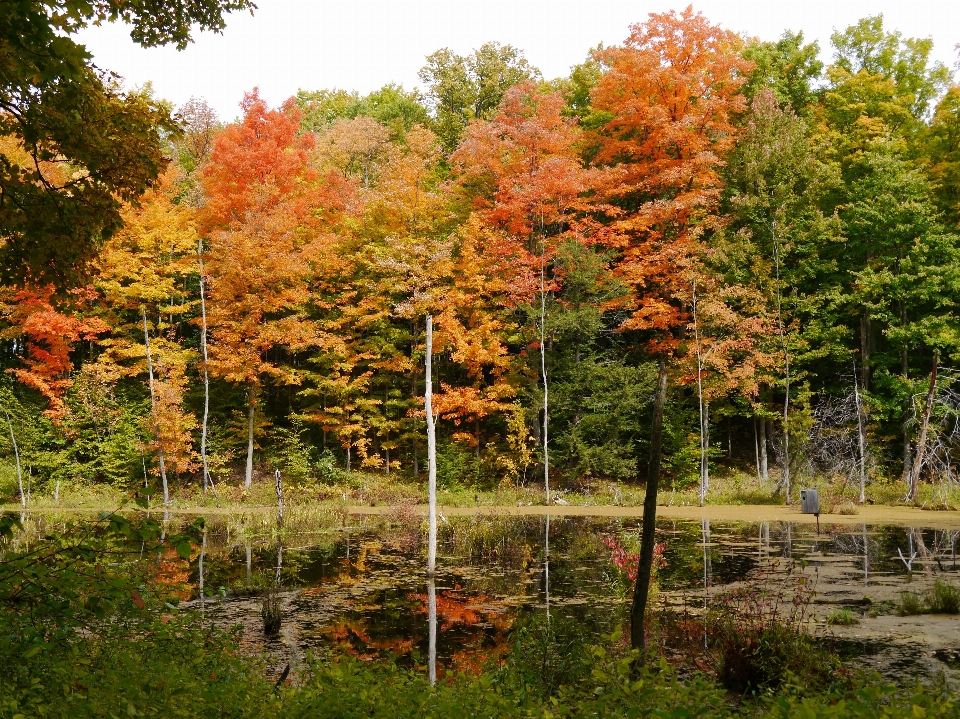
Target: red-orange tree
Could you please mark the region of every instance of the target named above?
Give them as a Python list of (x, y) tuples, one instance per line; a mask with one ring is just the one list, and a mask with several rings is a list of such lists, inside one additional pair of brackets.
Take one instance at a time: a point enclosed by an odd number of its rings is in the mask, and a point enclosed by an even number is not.
[(309, 299), (309, 283), (315, 259), (323, 253), (325, 237), (314, 218), (319, 208), (336, 204), (308, 160), (314, 139), (312, 134), (299, 134), (299, 111), (291, 100), (278, 109), (270, 109), (254, 90), (243, 99), (243, 120), (224, 129), (215, 140), (210, 162), (202, 174), (209, 199), (205, 212), (205, 229), (210, 242), (206, 265), (209, 278), (210, 371), (247, 389), (247, 451), (246, 486), (252, 481), (255, 407), (264, 379), (287, 385), (299, 385), (303, 374), (290, 362), (280, 361), (319, 343), (316, 325), (306, 320), (304, 309)]
[(616, 221), (617, 272), (632, 291), (624, 304), (631, 314), (623, 329), (641, 331), (648, 351), (660, 359), (661, 368), (655, 403), (641, 545), (640, 566), (632, 610), (632, 645), (641, 649), (644, 645), (643, 622), (653, 556), (657, 487), (659, 482), (662, 417), (667, 385), (667, 366), (680, 340), (680, 330), (688, 321), (684, 298), (688, 293), (692, 267), (704, 232), (713, 222), (721, 188), (720, 169), (724, 157), (731, 149), (738, 134), (732, 116), (746, 107), (740, 89), (752, 65), (739, 55), (740, 37), (713, 24), (689, 7), (681, 13), (652, 14), (646, 23), (633, 26), (625, 44), (596, 53), (605, 70), (592, 94), (594, 110), (612, 115), (599, 132), (597, 164), (619, 164), (623, 178), (610, 197), (625, 213)]

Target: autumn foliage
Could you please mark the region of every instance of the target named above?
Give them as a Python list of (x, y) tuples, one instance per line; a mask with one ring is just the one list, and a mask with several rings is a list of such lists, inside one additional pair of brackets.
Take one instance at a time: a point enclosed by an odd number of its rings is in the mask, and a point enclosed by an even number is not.
[[(439, 419), (442, 484), (520, 485), (543, 476), (543, 430), (550, 426), (550, 470), (572, 488), (595, 478), (635, 481), (647, 462), (655, 376), (668, 377), (663, 475), (681, 489), (697, 463), (723, 462), (766, 478), (766, 458), (826, 472), (806, 443), (829, 403), (847, 395), (855, 366), (861, 429), (876, 467), (901, 459), (906, 472), (918, 440), (915, 398), (934, 358), (960, 357), (960, 324), (953, 315), (960, 263), (957, 221), (958, 88), (947, 89), (947, 70), (929, 60), (929, 47), (884, 30), (881, 18), (868, 18), (834, 37), (835, 62), (824, 71), (818, 47), (789, 32), (776, 44), (746, 39), (690, 9), (652, 14), (617, 45), (596, 49), (564, 79), (545, 81), (516, 48), (488, 43), (467, 58), (442, 50), (426, 60), (423, 93), (390, 86), (365, 96), (343, 91), (303, 92), (274, 108), (255, 89), (242, 98), (238, 120), (223, 125), (201, 99), (182, 107), (183, 134), (168, 137), (168, 164), (154, 185), (122, 206), (122, 225), (105, 234), (87, 286), (70, 292), (20, 281), (0, 290), (1, 333), (8, 346), (2, 369), (30, 421), (60, 424), (31, 432), (89, 457), (111, 442), (118, 459), (95, 474), (137, 481), (158, 471), (161, 448), (173, 476), (190, 483), (200, 468), (201, 428), (212, 473), (220, 480), (278, 467), (305, 480), (358, 469), (419, 475), (424, 462), (424, 319), (434, 316), (434, 403)], [(0, 138), (0, 154), (22, 164), (28, 158), (22, 141)], [(39, 177), (67, 182), (66, 168), (44, 159)], [(937, 439), (939, 468), (951, 468), (954, 440)], [(727, 436), (722, 458), (714, 434), (722, 424)], [(920, 106), (943, 94), (935, 112)]]

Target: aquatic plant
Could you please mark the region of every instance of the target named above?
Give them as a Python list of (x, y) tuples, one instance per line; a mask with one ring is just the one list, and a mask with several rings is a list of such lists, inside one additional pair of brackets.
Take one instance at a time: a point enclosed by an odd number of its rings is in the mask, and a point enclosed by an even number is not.
[(832, 611), (827, 617), (826, 621), (828, 625), (842, 626), (846, 626), (858, 624), (860, 620), (855, 614), (848, 609), (843, 608)]
[(960, 589), (953, 585), (942, 580), (937, 580), (932, 588), (926, 594), (925, 598), (930, 612), (940, 614), (960, 614)]
[(280, 597), (276, 590), (271, 589), (267, 589), (262, 596), (261, 603), (261, 614), (264, 633), (268, 636), (274, 636), (278, 634), (280, 630), (282, 622), (282, 614)]
[(907, 616), (918, 615), (924, 613), (925, 607), (921, 596), (917, 593), (909, 591), (903, 591), (900, 595), (900, 599), (897, 604), (896, 611), (899, 616)]

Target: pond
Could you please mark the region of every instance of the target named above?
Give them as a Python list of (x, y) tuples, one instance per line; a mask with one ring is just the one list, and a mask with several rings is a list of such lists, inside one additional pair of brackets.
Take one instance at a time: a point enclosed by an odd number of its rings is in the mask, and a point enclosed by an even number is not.
[[(425, 575), (426, 550), (421, 515), (410, 512), (343, 515), (336, 526), (289, 528), (278, 536), (266, 523), (239, 532), (231, 516), (208, 516), (206, 539), (188, 563), (171, 555), (161, 558), (157, 577), (181, 598), (180, 606), (199, 610), (206, 621), (221, 627), (240, 625), (243, 645), (268, 657), (269, 671), (279, 673), (288, 663), (295, 671), (311, 652), (348, 652), (366, 660), (387, 656), (404, 665), (427, 671), (434, 645), (436, 672), (476, 671), (506, 655), (513, 628), (545, 619), (575, 627), (581, 636), (594, 643), (627, 623), (633, 582), (615, 562), (617, 551), (636, 552), (640, 518), (635, 516), (515, 516), (492, 509), (490, 513), (447, 517), (440, 523), (437, 576), (429, 583)], [(956, 554), (960, 523), (953, 530), (947, 518), (929, 513), (933, 527), (859, 523), (836, 517), (819, 528), (810, 522), (691, 519), (685, 516), (658, 519), (658, 542), (663, 545), (663, 565), (659, 570), (654, 623), (667, 612), (701, 611), (731, 589), (775, 583), (786, 577), (802, 577), (816, 591), (807, 609), (809, 631), (831, 642), (848, 661), (874, 668), (894, 680), (943, 672), (950, 682), (960, 681), (960, 618), (947, 615), (899, 616), (894, 610), (904, 591), (920, 592), (940, 578), (960, 587), (960, 570)], [(283, 619), (279, 635), (265, 636), (261, 616), (261, 595), (268, 588), (277, 590)], [(858, 622), (849, 626), (829, 626), (825, 618), (843, 607)], [(436, 637), (431, 643), (431, 613)]]

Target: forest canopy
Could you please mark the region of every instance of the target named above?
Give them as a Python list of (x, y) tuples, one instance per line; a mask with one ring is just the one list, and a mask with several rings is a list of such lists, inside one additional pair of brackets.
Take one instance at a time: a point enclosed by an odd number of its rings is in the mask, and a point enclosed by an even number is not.
[(433, 316), (440, 483), (482, 487), (535, 481), (543, 474), (542, 431), (549, 425), (551, 475), (569, 487), (593, 478), (642, 483), (650, 447), (652, 401), (660, 373), (670, 374), (662, 438), (667, 482), (708, 491), (711, 468), (754, 474), (773, 491), (791, 492), (790, 476), (823, 476), (845, 488), (902, 479), (912, 495), (919, 481), (954, 482), (960, 397), (954, 387), (960, 339), (960, 91), (947, 68), (931, 59), (932, 41), (906, 37), (872, 16), (831, 36), (831, 60), (798, 32), (769, 43), (725, 31), (694, 10), (649, 15), (620, 45), (593, 50), (567, 77), (546, 80), (517, 47), (490, 42), (463, 57), (444, 47), (425, 58), (419, 90), (389, 85), (366, 95), (341, 89), (304, 89), (276, 108), (252, 90), (243, 97), (239, 120), (224, 124), (201, 98), (175, 109), (146, 90), (124, 92), (68, 35), (84, 24), (122, 18), (142, 45), (188, 43), (191, 26), (219, 30), (225, 12), (252, 7), (246, 0), (194, 2), (191, 16), (156, 17), (147, 3), (18, 0), (0, 20), (0, 365), (0, 398), (37, 487), (61, 481), (131, 487), (151, 474), (185, 483), (251, 478), (257, 469), (280, 467), (296, 481), (319, 481), (334, 471), (421, 473), (424, 461), (424, 319)]

